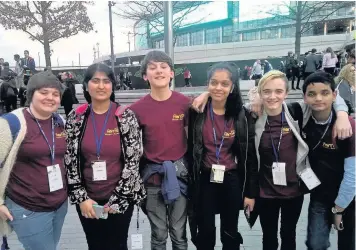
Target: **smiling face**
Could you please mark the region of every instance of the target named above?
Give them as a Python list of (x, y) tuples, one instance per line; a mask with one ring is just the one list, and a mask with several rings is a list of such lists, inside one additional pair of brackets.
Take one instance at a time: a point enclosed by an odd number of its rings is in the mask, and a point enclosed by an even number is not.
[(48, 116), (57, 111), (60, 104), (61, 99), (60, 98), (60, 92), (58, 89), (54, 88), (43, 88), (36, 90), (33, 95), (31, 103), (31, 109), (35, 109), (36, 111), (44, 116)]
[(286, 84), (284, 80), (280, 78), (276, 78), (274, 79), (268, 80), (263, 86), (261, 90), (261, 96), (264, 107), (264, 109), (271, 111), (275, 111), (281, 109), (283, 101), (285, 100), (288, 94), (286, 88)]
[(231, 91), (233, 86), (229, 72), (225, 70), (216, 70), (209, 81), (208, 86), (208, 91), (213, 101), (218, 102), (225, 102)]
[(91, 97), (92, 101), (101, 101), (99, 102), (110, 100), (110, 97), (112, 93), (112, 83), (109, 77), (103, 72), (96, 72), (89, 82), (88, 83), (88, 91)]
[(305, 93), (304, 98), (305, 103), (309, 105), (313, 111), (321, 111), (330, 110), (332, 106), (333, 102), (336, 98), (336, 93), (331, 90), (330, 85), (329, 85), (322, 83), (318, 82), (320, 83), (312, 83), (308, 85)]
[(156, 88), (164, 88), (169, 87), (170, 80), (174, 77), (174, 73), (170, 67), (166, 62), (149, 62), (147, 66), (146, 74), (144, 75), (143, 76), (144, 80), (149, 82), (151, 87)]

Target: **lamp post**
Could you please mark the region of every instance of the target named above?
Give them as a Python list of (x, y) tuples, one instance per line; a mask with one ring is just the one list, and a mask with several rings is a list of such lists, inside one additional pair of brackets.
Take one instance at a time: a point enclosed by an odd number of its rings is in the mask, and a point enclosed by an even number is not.
[[(174, 66), (174, 55), (173, 36), (173, 13), (172, 2), (170, 1), (165, 1), (163, 2), (164, 10), (164, 33), (165, 51), (171, 58)], [(172, 80), (171, 89), (174, 90), (175, 86), (175, 84), (174, 77)]]
[(113, 36), (112, 18), (112, 6), (116, 5), (115, 4), (115, 3), (111, 1), (110, 0), (108, 4), (109, 8), (109, 18), (110, 34), (110, 38), (111, 56), (111, 67), (113, 72), (115, 72), (115, 57), (114, 53)]
[(99, 42), (96, 43), (97, 47), (97, 57), (99, 60), (100, 55), (99, 48)]

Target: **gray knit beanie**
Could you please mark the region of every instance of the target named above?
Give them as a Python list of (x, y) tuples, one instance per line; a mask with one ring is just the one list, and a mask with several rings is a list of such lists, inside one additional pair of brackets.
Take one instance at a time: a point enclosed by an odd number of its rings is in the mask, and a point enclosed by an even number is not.
[(57, 89), (60, 93), (61, 97), (65, 89), (65, 87), (59, 80), (56, 76), (49, 71), (43, 71), (45, 72), (41, 72), (34, 74), (36, 75), (31, 76), (27, 86), (27, 91), (26, 95), (27, 99), (27, 104), (29, 105), (32, 101), (33, 96), (35, 91), (40, 89), (43, 88), (53, 88)]

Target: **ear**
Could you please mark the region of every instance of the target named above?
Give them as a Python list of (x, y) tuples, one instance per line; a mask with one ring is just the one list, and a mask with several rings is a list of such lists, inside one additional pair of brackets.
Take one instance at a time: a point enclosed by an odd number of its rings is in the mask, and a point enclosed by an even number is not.
[(143, 77), (144, 81), (148, 81), (147, 75), (143, 75)]
[(339, 90), (336, 90), (332, 93), (333, 97), (333, 102), (335, 102), (337, 94), (337, 91)]
[(170, 78), (174, 78), (174, 74), (175, 75), (173, 70), (171, 70), (170, 74)]

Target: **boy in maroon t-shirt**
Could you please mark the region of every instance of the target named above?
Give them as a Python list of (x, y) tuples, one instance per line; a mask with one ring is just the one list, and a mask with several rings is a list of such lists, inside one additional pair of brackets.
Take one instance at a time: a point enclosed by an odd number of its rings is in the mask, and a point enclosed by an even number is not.
[(311, 191), (308, 218), (308, 231), (306, 244), (309, 250), (325, 250), (330, 247), (329, 236), (332, 223), (337, 231), (338, 229), (338, 250), (355, 249), (355, 122), (350, 116), (349, 120), (353, 131), (353, 136), (344, 140), (334, 139), (332, 131), (333, 126), (336, 120), (336, 114), (332, 107), (333, 102), (336, 98), (335, 85), (333, 78), (330, 74), (323, 72), (316, 72), (306, 78), (303, 86), (303, 90), (305, 103), (309, 105), (312, 110), (312, 119), (310, 119), (303, 129), (303, 135), (305, 140), (309, 147), (309, 153), (308, 155), (311, 167), (319, 180), (321, 184)]
[[(174, 76), (173, 67), (173, 63), (170, 57), (163, 52), (159, 51), (151, 51), (145, 57), (141, 66), (141, 70), (143, 78), (149, 85), (151, 89), (151, 93), (145, 96), (129, 107), (135, 114), (142, 128), (143, 134), (143, 141), (144, 151), (141, 168), (141, 172), (147, 191), (147, 201), (143, 208), (147, 213), (151, 226), (151, 249), (165, 249), (169, 230), (172, 241), (173, 249), (185, 250), (188, 247), (186, 233), (187, 211), (187, 197), (186, 199), (187, 183), (176, 177), (187, 175), (187, 170), (184, 159), (187, 149), (187, 143), (186, 128), (188, 124), (187, 115), (191, 100), (182, 94), (170, 90), (170, 83)], [(176, 193), (176, 198), (170, 200), (172, 193)]]

